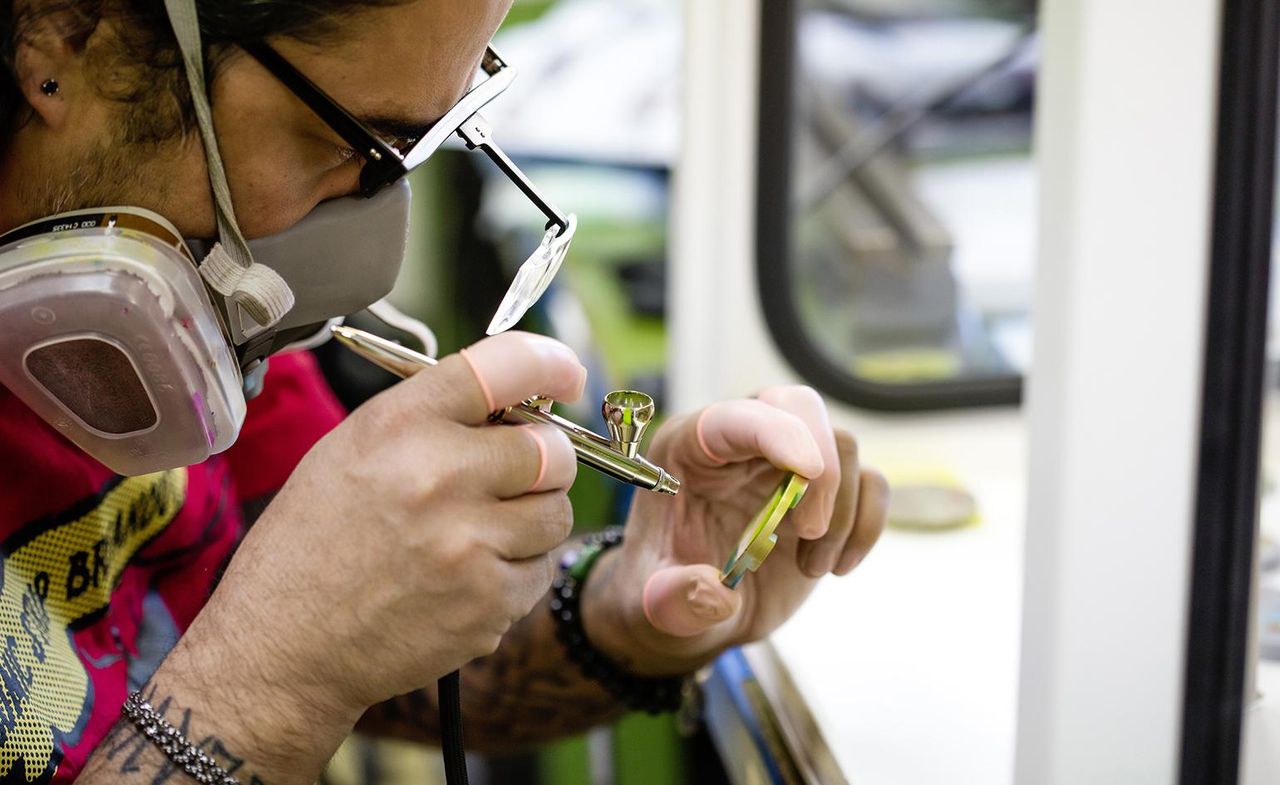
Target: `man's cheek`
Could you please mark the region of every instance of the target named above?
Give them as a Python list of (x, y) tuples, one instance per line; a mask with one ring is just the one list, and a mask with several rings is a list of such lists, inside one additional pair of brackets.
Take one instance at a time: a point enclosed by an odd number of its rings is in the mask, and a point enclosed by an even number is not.
[(301, 177), (299, 171), (279, 173), (278, 179), (259, 178), (243, 191), (243, 197), (235, 198), (235, 210), (241, 230), (248, 240), (278, 234), (300, 221), (322, 202), (357, 193), (360, 167), (350, 164), (308, 178)]

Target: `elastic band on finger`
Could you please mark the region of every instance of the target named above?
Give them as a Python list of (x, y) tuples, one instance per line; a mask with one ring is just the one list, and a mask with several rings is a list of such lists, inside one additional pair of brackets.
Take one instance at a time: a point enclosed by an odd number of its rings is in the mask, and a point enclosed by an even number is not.
[(477, 381), (483, 393), (488, 412), (492, 412), (497, 411), (498, 407), (496, 406), (494, 397), (486, 380), (475, 361), (471, 357), (467, 349), (462, 349), (458, 352), (469, 367)]
[(541, 434), (531, 425), (520, 426), (520, 430), (532, 439), (538, 452), (539, 460), (539, 468), (536, 477), (528, 492), (535, 492), (539, 490), (547, 472), (548, 460), (548, 452), (546, 443)]
[(730, 462), (716, 455), (709, 447), (705, 439), (703, 427), (705, 418), (712, 408), (707, 406), (698, 416), (695, 426), (696, 441), (706, 457), (714, 463), (723, 466)]

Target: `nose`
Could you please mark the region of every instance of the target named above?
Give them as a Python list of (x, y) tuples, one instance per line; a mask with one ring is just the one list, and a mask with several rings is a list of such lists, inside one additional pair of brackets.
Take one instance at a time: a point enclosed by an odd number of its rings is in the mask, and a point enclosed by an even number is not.
[(321, 203), (359, 193), (359, 163), (351, 162), (327, 171), (310, 183), (304, 192), (298, 188), (266, 195), (258, 204), (258, 209), (236, 210), (242, 231), (247, 239), (257, 239), (278, 234), (292, 227), (308, 215)]

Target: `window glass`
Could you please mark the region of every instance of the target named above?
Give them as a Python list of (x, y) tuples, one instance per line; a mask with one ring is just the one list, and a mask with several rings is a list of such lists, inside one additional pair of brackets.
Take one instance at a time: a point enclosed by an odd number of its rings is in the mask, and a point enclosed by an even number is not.
[(766, 5), (763, 41), (760, 184), (760, 286), (771, 330), (796, 369), (830, 395), (874, 408), (923, 408), (1016, 401), (1031, 354), (1029, 311), (1036, 232), (1036, 179), (1030, 151), (1037, 47), (1030, 4), (971, 0), (790, 0)]

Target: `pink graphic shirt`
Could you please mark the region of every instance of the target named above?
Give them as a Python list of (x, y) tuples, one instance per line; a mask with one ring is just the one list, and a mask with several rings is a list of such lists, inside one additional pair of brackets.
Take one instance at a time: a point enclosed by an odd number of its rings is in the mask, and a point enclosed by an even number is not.
[(243, 433), (233, 449), (200, 465), (130, 479), (115, 475), (56, 433), (1, 386), (0, 395), (0, 783), (71, 783), (116, 720), (127, 693), (142, 686), (203, 606), (244, 531), (239, 505), (278, 490), (308, 448), (342, 419), (343, 413), (308, 353), (273, 357), (262, 395), (250, 402)]

